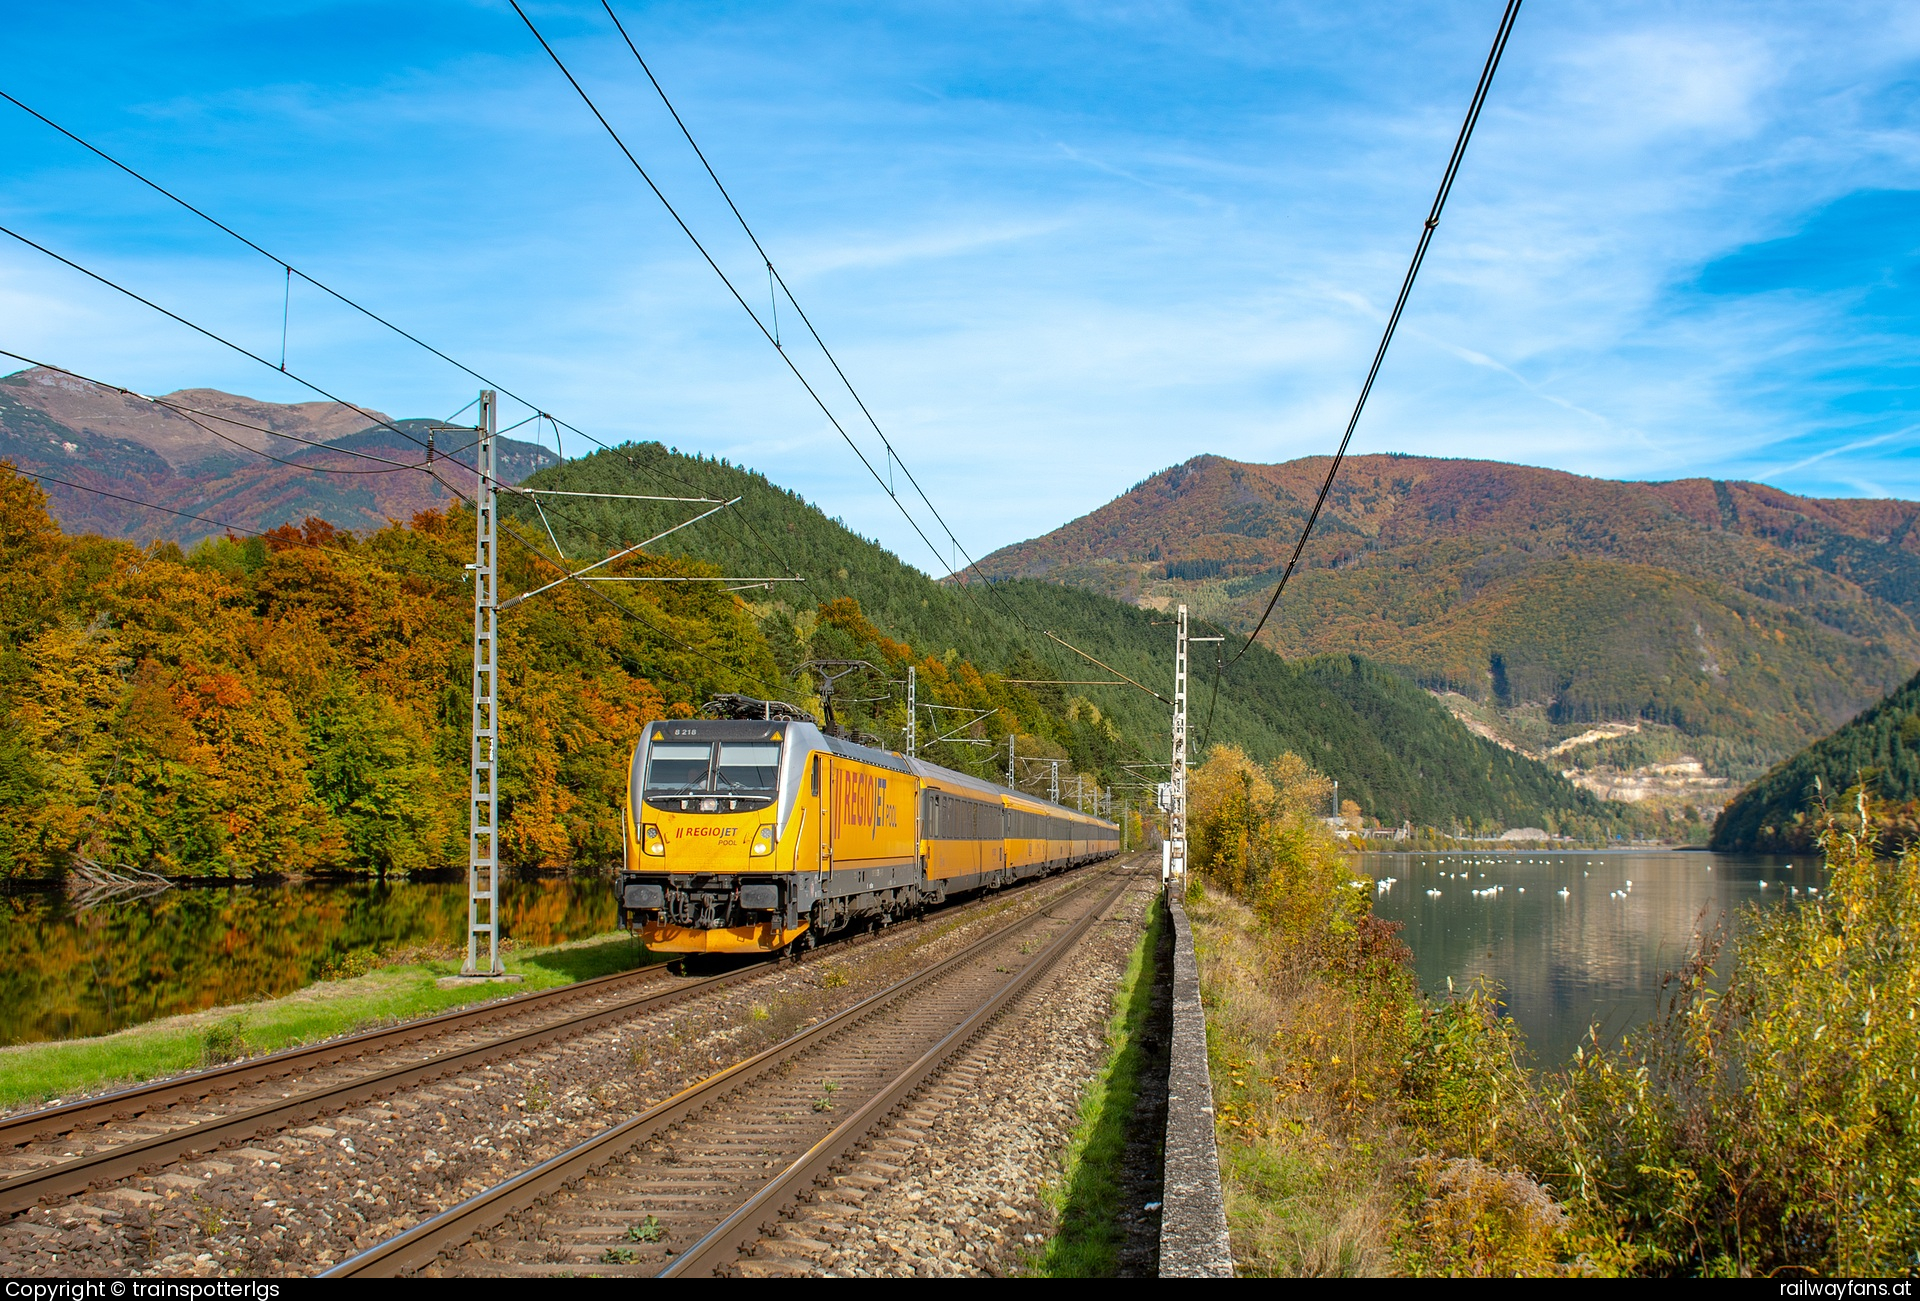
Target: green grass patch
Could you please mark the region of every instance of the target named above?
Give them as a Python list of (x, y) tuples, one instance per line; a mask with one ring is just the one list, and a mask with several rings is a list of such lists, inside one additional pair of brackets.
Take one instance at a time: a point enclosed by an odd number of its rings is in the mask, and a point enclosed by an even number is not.
[(1125, 1233), (1120, 1224), (1124, 1186), (1124, 1161), (1143, 1065), (1139, 1038), (1148, 1021), (1153, 998), (1160, 938), (1167, 921), (1163, 901), (1154, 899), (1149, 926), (1134, 950), (1115, 997), (1115, 1014), (1109, 1029), (1110, 1058), (1081, 1100), (1078, 1125), (1066, 1151), (1061, 1181), (1048, 1195), (1055, 1213), (1056, 1231), (1029, 1267), (1032, 1274), (1043, 1278), (1115, 1277)]
[(632, 969), (658, 960), (625, 934), (619, 933), (547, 948), (505, 954), (506, 969), (525, 978), (518, 984), (441, 989), (435, 981), (458, 971), (458, 960), (431, 960), (376, 967), (362, 975), (316, 983), (282, 998), (164, 1019), (102, 1037), (0, 1048), (0, 1108), (10, 1109), (129, 1084), (448, 1011), (452, 1009)]

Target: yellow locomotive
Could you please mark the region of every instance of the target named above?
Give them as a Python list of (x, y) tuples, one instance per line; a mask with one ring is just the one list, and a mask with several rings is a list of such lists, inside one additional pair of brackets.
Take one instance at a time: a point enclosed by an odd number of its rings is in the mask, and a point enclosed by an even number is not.
[(948, 769), (829, 735), (812, 721), (665, 720), (649, 724), (633, 753), (626, 806), (626, 861), (615, 882), (622, 925), (640, 930), (650, 950), (677, 953), (775, 952), (797, 943), (803, 948), (852, 924), (886, 923), (967, 892), (996, 888), (1119, 852), (1119, 828), (1113, 823)]

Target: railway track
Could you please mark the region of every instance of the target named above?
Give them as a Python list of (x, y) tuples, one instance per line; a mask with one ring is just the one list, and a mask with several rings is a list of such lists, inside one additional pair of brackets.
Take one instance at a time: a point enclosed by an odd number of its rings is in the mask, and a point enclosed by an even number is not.
[[(726, 974), (694, 978), (675, 977), (664, 964), (519, 996), (92, 1098), (0, 1119), (0, 1221), (41, 1203), (75, 1195), (159, 1166), (229, 1147), (506, 1058), (518, 1057), (624, 1020), (667, 1009), (765, 973), (773, 964), (761, 962)], [(846, 938), (814, 951), (807, 961), (819, 961), (878, 935)], [(1052, 876), (990, 897), (997, 903), (1012, 900), (1059, 879)]]
[(414, 1274), (555, 1274), (590, 1267), (597, 1273), (706, 1277), (735, 1271), (744, 1249), (761, 1240), (769, 1223), (972, 1040), (1008, 1005), (1066, 956), (1129, 886), (1135, 868), (1105, 870), (1049, 905), (768, 1049), (333, 1267), (326, 1277), (372, 1277)]
[[(80, 1147), (105, 1139), (96, 1150), (71, 1153), (0, 1181), (0, 1216), (14, 1215), (46, 1199), (66, 1196), (163, 1164), (316, 1119), (329, 1112), (582, 1034), (609, 1023), (670, 1006), (755, 974), (756, 968), (700, 979), (674, 980), (662, 967), (566, 986), (419, 1022), (265, 1057), (155, 1085), (10, 1118), (0, 1128), (0, 1161), (33, 1143)], [(192, 1107), (218, 1095), (257, 1091), (278, 1081), (316, 1074), (335, 1077), (208, 1116)], [(334, 1070), (388, 1055), (412, 1045), (431, 1045), (435, 1050), (371, 1071)], [(473, 1034), (504, 1020), (534, 1021), (503, 1034)], [(555, 1019), (541, 1015), (585, 1001), (588, 1006)]]

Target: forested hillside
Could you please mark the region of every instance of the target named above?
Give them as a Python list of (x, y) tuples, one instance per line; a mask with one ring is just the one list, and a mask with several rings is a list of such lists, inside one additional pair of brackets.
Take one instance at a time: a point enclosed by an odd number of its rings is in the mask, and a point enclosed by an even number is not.
[(1726, 808), (1714, 827), (1712, 845), (1715, 849), (1811, 852), (1816, 848), (1820, 803), (1841, 804), (1847, 791), (1861, 787), (1869, 799), (1871, 817), (1893, 848), (1920, 840), (1920, 679), (1919, 675), (1844, 726), (1767, 772)]
[[(42, 492), (0, 464), (0, 875), (55, 876), (79, 860), (179, 874), (278, 874), (324, 870), (403, 871), (464, 865), (472, 516), (432, 511), (358, 536), (315, 519), (247, 540), (208, 539), (191, 548), (64, 534), (47, 514)], [(1165, 752), (1166, 706), (1131, 686), (1046, 685), (1109, 676), (1044, 636), (1048, 629), (1161, 691), (1169, 674), (1170, 631), (1150, 612), (1039, 582), (960, 588), (937, 584), (757, 475), (645, 444), (542, 472), (544, 486), (742, 498), (738, 505), (669, 539), (676, 554), (638, 555), (599, 572), (622, 579), (803, 577), (808, 581), (734, 592), (726, 582), (567, 583), (502, 613), (502, 858), (518, 869), (605, 865), (618, 850), (618, 807), (631, 743), (649, 717), (690, 715), (722, 691), (783, 698), (817, 710), (815, 659), (866, 660), (871, 667), (841, 681), (842, 721), (897, 747), (905, 739), (905, 670), (914, 665), (920, 686), (922, 742), (956, 727), (927, 757), (984, 774), (1003, 775), (1011, 734), (1023, 786), (1042, 791), (1057, 759), (1064, 789), (1150, 785)], [(1205, 671), (1196, 680), (1196, 743), (1234, 742), (1260, 758), (1293, 749), (1326, 771), (1369, 814), (1391, 824), (1540, 825), (1600, 836), (1618, 824), (1613, 810), (1542, 767), (1472, 736), (1416, 687), (1345, 657), (1289, 665), (1260, 650), (1246, 659), (1212, 705)], [(516, 541), (502, 547), (503, 593), (520, 593), (703, 509), (654, 503), (574, 501), (546, 513), (507, 510)]]
[[(801, 647), (784, 629), (823, 601), (850, 595), (877, 628), (937, 660), (956, 656), (1016, 679), (1099, 680), (1111, 676), (1049, 639), (1049, 631), (1165, 695), (1169, 687), (1171, 631), (1164, 615), (1088, 592), (1030, 580), (960, 585), (935, 582), (755, 473), (714, 460), (682, 456), (656, 444), (637, 444), (544, 470), (530, 483), (584, 491), (679, 494), (742, 500), (713, 521), (675, 534), (662, 545), (742, 578), (796, 574), (807, 579), (751, 594), (783, 667), (796, 663)], [(1260, 759), (1291, 749), (1323, 768), (1370, 815), (1390, 824), (1555, 825), (1597, 833), (1621, 813), (1532, 761), (1473, 736), (1418, 687), (1346, 655), (1291, 663), (1257, 647), (1235, 668), (1230, 686), (1214, 697), (1205, 656), (1194, 658), (1194, 744), (1233, 743)], [(1040, 700), (1055, 717), (1099, 717), (1117, 739), (1108, 750), (1089, 749), (1084, 728), (1062, 734), (1081, 766), (1152, 762), (1166, 753), (1167, 706), (1133, 687), (1035, 687)], [(590, 502), (548, 514), (557, 539), (570, 555), (643, 539), (685, 517), (684, 509), (632, 502)], [(888, 695), (861, 722), (896, 744), (905, 730), (900, 688), (876, 681), (850, 695)], [(1004, 774), (1005, 727), (989, 718), (982, 733), (990, 746), (948, 751), (939, 761)], [(522, 530), (531, 535), (541, 524), (529, 508), (515, 506)]]
[[(1920, 665), (1920, 535), (1916, 502), (1810, 500), (1752, 483), (1621, 483), (1496, 462), (1363, 455), (1346, 462), (1305, 563), (1263, 636), (1286, 655), (1353, 651), (1395, 668), (1425, 686), (1479, 703), (1501, 738), (1536, 753), (1599, 722), (1641, 720), (1677, 730), (1681, 738), (1654, 762), (1688, 750), (1718, 774), (1745, 781), (1880, 698)], [(1257, 466), (1204, 455), (1157, 475), (1092, 514), (982, 562), (990, 575), (1040, 577), (1155, 607), (1181, 599), (1230, 629), (1253, 626), (1328, 468), (1326, 457)], [(1577, 751), (1554, 757), (1564, 767), (1591, 758)]]

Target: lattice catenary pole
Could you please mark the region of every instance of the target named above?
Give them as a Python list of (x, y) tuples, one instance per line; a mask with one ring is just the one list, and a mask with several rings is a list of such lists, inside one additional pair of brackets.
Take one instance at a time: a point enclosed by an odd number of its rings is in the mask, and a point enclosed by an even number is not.
[[(467, 952), (461, 975), (494, 976), (504, 974), (499, 952), (498, 896), (499, 886), (497, 776), (498, 744), (497, 611), (495, 447), (497, 405), (495, 392), (487, 390), (480, 393), (475, 465), (477, 472), (475, 558), (471, 567), (474, 595), (470, 792), (470, 825)], [(483, 932), (487, 940), (486, 967), (480, 965), (479, 944)]]
[(1177, 620), (1172, 733), (1171, 772), (1167, 874), (1171, 878), (1183, 878), (1186, 872), (1187, 772), (1188, 608), (1183, 604), (1178, 607)]

